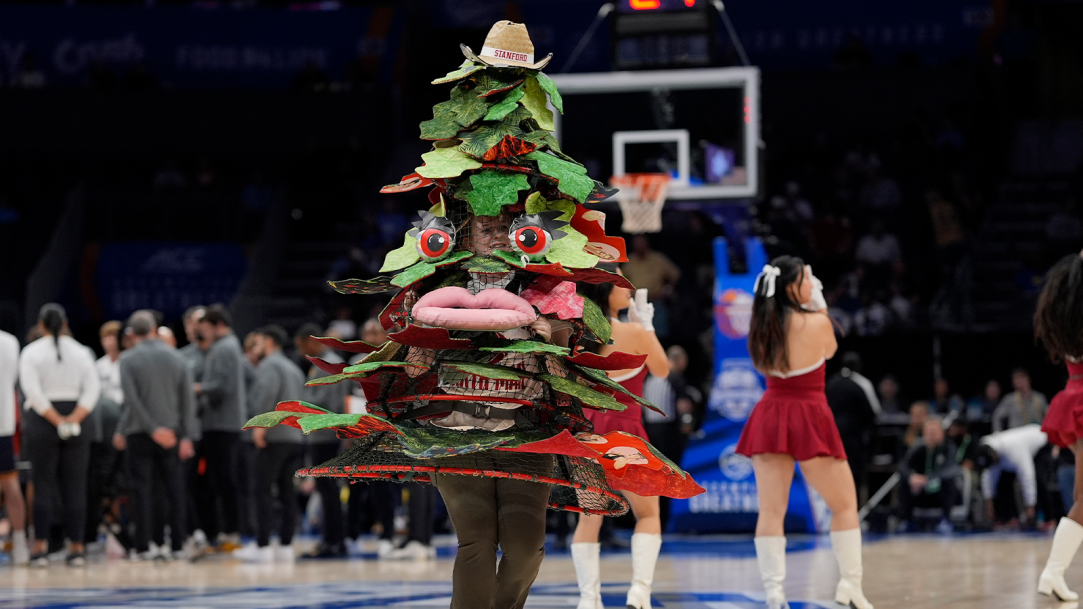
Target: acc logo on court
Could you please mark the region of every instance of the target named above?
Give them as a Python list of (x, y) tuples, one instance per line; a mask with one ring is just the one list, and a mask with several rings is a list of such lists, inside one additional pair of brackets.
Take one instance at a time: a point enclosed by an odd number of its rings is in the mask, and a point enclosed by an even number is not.
[(709, 403), (710, 408), (726, 418), (735, 421), (745, 421), (752, 409), (762, 396), (763, 391), (759, 377), (754, 368), (750, 359), (744, 358), (723, 359), (721, 372), (717, 375), (710, 394)]
[(716, 326), (725, 337), (736, 340), (746, 338), (749, 333), (752, 311), (753, 295), (745, 290), (734, 288), (723, 290), (717, 297), (714, 307), (714, 314), (716, 321)]
[(722, 473), (728, 478), (733, 481), (739, 481), (743, 480), (753, 473), (752, 461), (748, 457), (735, 453), (737, 444), (731, 444), (724, 448), (719, 457), (719, 467)]

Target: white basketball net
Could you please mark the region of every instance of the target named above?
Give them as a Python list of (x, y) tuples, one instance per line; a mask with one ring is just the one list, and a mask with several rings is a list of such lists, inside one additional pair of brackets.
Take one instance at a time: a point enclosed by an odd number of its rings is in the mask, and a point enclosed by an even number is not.
[(643, 173), (612, 176), (610, 185), (619, 189), (616, 196), (623, 215), (622, 229), (625, 233), (634, 234), (661, 232), (662, 226), (662, 209), (665, 202), (670, 178), (667, 174)]

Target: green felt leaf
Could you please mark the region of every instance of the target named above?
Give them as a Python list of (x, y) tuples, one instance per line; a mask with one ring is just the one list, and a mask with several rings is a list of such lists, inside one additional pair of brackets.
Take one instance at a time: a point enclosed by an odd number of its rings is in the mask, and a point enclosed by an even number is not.
[(564, 212), (562, 215), (556, 219), (570, 222), (575, 213), (576, 205), (574, 202), (565, 199), (547, 200), (547, 209), (556, 211), (557, 210)]
[(268, 428), (281, 424), (285, 419), (295, 416), (303, 416), (303, 413), (280, 411), (270, 411), (252, 417), (244, 426), (245, 429), (255, 427)]
[(449, 101), (438, 104), (442, 112), (449, 111), (456, 122), (465, 127), (472, 125), (488, 113), (492, 100), (487, 98), (480, 98), (475, 94), (475, 90), (464, 84), (458, 86), (453, 90)]
[(518, 102), (523, 96), (525, 92), (521, 86), (509, 92), (509, 93), (500, 101), (489, 108), (488, 113), (484, 116), (484, 120), (488, 121), (493, 120), (501, 120), (518, 107)]
[(525, 121), (532, 120), (530, 112), (525, 108), (519, 105), (501, 120), (503, 124), (522, 130), (523, 122)]
[(397, 275), (393, 279), (392, 283), (396, 286), (401, 287), (405, 287), (419, 280), (432, 275), (437, 267), (435, 265), (425, 261), (420, 261)]
[(548, 383), (553, 390), (562, 393), (578, 398), (583, 403), (593, 407), (606, 410), (621, 411), (625, 410), (626, 406), (611, 396), (594, 390), (568, 379), (548, 374), (539, 374), (538, 378)]
[(567, 233), (564, 237), (555, 240), (551, 249), (546, 255), (546, 260), (554, 263), (558, 262), (567, 268), (593, 268), (599, 261), (598, 257), (583, 250), (589, 241), (586, 237), (569, 226), (559, 229)]
[(362, 373), (371, 372), (386, 367), (404, 367), (409, 366), (427, 369), (430, 367), (426, 364), (395, 361), (365, 361), (346, 368), (343, 372), (344, 375), (357, 375)]
[(505, 135), (511, 135), (518, 138), (523, 132), (517, 128), (503, 123), (485, 123), (470, 131), (465, 131), (460, 134), (461, 143), (458, 150), (478, 159), (482, 159), (489, 150), (500, 142)]
[(475, 273), (492, 274), (505, 273), (511, 270), (509, 266), (503, 262), (492, 257), (487, 257), (475, 256), (464, 263), (461, 267), (464, 271)]
[(433, 80), (431, 84), (441, 84), (460, 80), (485, 68), (483, 65), (476, 64), (467, 58), (460, 67), (460, 68), (447, 74), (443, 77)]
[(455, 272), (446, 277), (436, 286), (433, 289), (450, 286), (456, 286), (463, 287), (469, 282), (470, 277), (466, 272), (458, 271), (460, 272)]
[(541, 72), (537, 72), (536, 77), (540, 87), (548, 94), (553, 107), (563, 115), (563, 105), (562, 98), (554, 82), (545, 74)]
[(599, 340), (603, 344), (607, 344), (611, 336), (612, 330), (611, 324), (597, 304), (591, 298), (583, 297), (584, 304), (583, 319), (585, 325)]
[(547, 202), (542, 196), (540, 192), (534, 192), (529, 196), (525, 202), (525, 213), (530, 214), (536, 214), (548, 210)]
[(548, 353), (559, 355), (566, 355), (570, 353), (569, 349), (564, 347), (535, 341), (520, 340), (514, 341), (509, 345), (498, 347), (484, 347), (480, 348), (481, 351), (498, 352), (529, 353), (533, 353), (537, 354)]
[(416, 238), (407, 234), (405, 237), (405, 242), (403, 246), (389, 252), (386, 256), (380, 272), (384, 272), (406, 268), (420, 260), (420, 255), (418, 254), (416, 246), (417, 242)]
[(558, 142), (553, 134), (544, 130), (540, 129), (525, 134), (521, 139), (535, 144), (540, 148), (545, 147), (556, 152), (560, 150)]
[(504, 205), (511, 205), (518, 202), (518, 192), (522, 190), (529, 190), (530, 186), (525, 175), (517, 172), (506, 172), (494, 170), (486, 170), (470, 176), (470, 181), (474, 189), (467, 195), (467, 199), (476, 216), (494, 216), (499, 214)]
[(525, 268), (519, 256), (503, 250), (493, 250), (490, 254), (501, 259), (514, 267), (522, 269)]
[(434, 215), (438, 217), (446, 217), (446, 205), (443, 193), (439, 194), (439, 202), (435, 204), (430, 208), (429, 212)]
[(513, 440), (516, 434), (507, 432), (495, 433), (482, 430), (475, 430), (460, 432), (452, 432), (443, 428), (429, 426), (421, 427), (404, 427), (399, 428), (402, 434), (394, 438), (405, 448), (404, 452), (407, 456), (419, 459), (436, 459), (485, 451), (504, 445)]
[(309, 415), (298, 419), (302, 432), (306, 434), (319, 430), (336, 427), (349, 427), (357, 424), (362, 417), (362, 414), (323, 414), (321, 415)]
[(416, 168), (416, 172), (423, 177), (430, 178), (450, 178), (459, 176), (465, 171), (480, 168), (483, 163), (462, 153), (456, 148), (438, 148), (421, 156), (426, 165)]
[(513, 73), (509, 74), (492, 71), (487, 71), (477, 75), (473, 80), (477, 85), (473, 92), (479, 97), (488, 97), (510, 89), (522, 83), (524, 79), (519, 75)]
[(445, 368), (452, 368), (466, 373), (485, 378), (500, 380), (517, 380), (521, 378), (529, 378), (531, 374), (517, 369), (487, 364), (466, 362), (445, 362), (441, 365)]
[(569, 162), (545, 152), (536, 151), (525, 155), (527, 159), (537, 162), (540, 171), (547, 176), (558, 181), (558, 190), (581, 202), (585, 201), (594, 188), (594, 181), (586, 175), (586, 168), (575, 163)]
[(365, 280), (359, 279), (350, 279), (328, 282), (331, 287), (337, 292), (341, 294), (374, 294), (386, 292), (393, 289), (392, 277), (386, 276), (379, 276), (374, 278)]
[(555, 127), (554, 118), (552, 112), (548, 109), (546, 94), (535, 77), (531, 76), (527, 78), (525, 85), (525, 94), (520, 102), (531, 114), (538, 123), (541, 128), (548, 131), (554, 131)]
[(426, 140), (446, 140), (454, 137), (463, 127), (448, 116), (440, 116), (420, 123), (420, 138)]
[(378, 349), (366, 355), (359, 363), (367, 363), (389, 361), (401, 348), (401, 344), (388, 340)]
[(573, 364), (569, 364), (571, 368), (589, 380), (625, 394), (629, 396), (637, 402), (646, 407), (658, 412), (662, 412), (657, 407), (647, 400), (631, 392), (625, 388), (619, 383), (608, 377), (603, 371)]

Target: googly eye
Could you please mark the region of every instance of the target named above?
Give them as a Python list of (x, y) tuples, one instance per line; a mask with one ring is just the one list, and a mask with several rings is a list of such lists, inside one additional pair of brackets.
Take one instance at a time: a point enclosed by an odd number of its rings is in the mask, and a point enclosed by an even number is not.
[(417, 249), (421, 257), (425, 260), (431, 262), (439, 260), (446, 256), (451, 250), (454, 244), (452, 236), (445, 230), (438, 228), (428, 228), (421, 231), (417, 237)]
[(553, 240), (551, 235), (542, 228), (534, 226), (526, 226), (515, 230), (511, 236), (516, 248), (531, 258), (536, 258), (544, 255), (550, 249)]

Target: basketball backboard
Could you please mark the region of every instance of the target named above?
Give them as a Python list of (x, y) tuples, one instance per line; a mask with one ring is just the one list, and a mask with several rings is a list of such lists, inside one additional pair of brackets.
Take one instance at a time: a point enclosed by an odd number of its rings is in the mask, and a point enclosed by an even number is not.
[(557, 114), (557, 137), (564, 151), (584, 163), (600, 178), (627, 173), (668, 172), (672, 178), (667, 199), (705, 201), (755, 197), (758, 193), (760, 128), (759, 69), (752, 67), (696, 69), (553, 75), (564, 102), (565, 117)]

